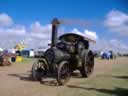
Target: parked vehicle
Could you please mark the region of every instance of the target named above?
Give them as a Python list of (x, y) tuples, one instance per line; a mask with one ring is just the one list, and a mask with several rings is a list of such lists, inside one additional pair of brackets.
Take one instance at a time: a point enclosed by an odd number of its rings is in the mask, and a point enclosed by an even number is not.
[(11, 65), (11, 58), (16, 57), (16, 55), (11, 53), (6, 52), (8, 51), (4, 51), (0, 53), (0, 66), (4, 66)]

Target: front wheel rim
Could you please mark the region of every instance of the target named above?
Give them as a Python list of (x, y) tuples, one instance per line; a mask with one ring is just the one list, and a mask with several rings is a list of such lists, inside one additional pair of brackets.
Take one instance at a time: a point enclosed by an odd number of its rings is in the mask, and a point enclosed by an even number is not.
[(34, 80), (41, 80), (41, 79), (44, 74), (44, 70), (45, 70), (44, 66), (44, 62), (37, 61), (34, 65), (32, 69), (32, 73)]
[(64, 64), (60, 65), (62, 67), (59, 67), (58, 72), (58, 76), (57, 77), (59, 78), (57, 78), (59, 85), (63, 85), (68, 82), (68, 81), (70, 77), (70, 73), (69, 68), (66, 62)]

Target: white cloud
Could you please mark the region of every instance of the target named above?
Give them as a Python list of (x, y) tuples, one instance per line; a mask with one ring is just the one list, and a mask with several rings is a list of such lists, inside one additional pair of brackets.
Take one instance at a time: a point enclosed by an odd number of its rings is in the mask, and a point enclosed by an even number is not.
[(80, 32), (77, 28), (75, 28), (70, 32), (73, 33), (74, 33), (84, 36), (84, 33)]
[(116, 52), (124, 53), (128, 53), (128, 45), (124, 42), (120, 41), (122, 40), (116, 39), (107, 40), (105, 39), (102, 38), (98, 39), (96, 44), (91, 46), (91, 49), (96, 50), (108, 51), (113, 50), (111, 51), (118, 53)]
[[(10, 28), (2, 28), (1, 26), (0, 31), (0, 41), (2, 41), (1, 45), (0, 46), (0, 47), (7, 48), (11, 48), (17, 43), (24, 40), (27, 45), (32, 48), (36, 48), (40, 46), (45, 48), (48, 47), (48, 43), (50, 43), (51, 37), (51, 24), (43, 25), (41, 25), (39, 21), (35, 21), (37, 22), (32, 23), (28, 29), (26, 29), (26, 27), (22, 25), (16, 25)], [(94, 40), (98, 37), (95, 32), (90, 31), (86, 30), (84, 32), (80, 32), (78, 29), (74, 28), (72, 31), (73, 33), (77, 33), (78, 34), (83, 35)], [(58, 34), (61, 35), (65, 33), (64, 31), (65, 30), (60, 28)], [(9, 45), (6, 45), (7, 44)]]
[(36, 48), (42, 46), (40, 47), (46, 48), (48, 45), (48, 43), (51, 39), (51, 26), (50, 24), (46, 25), (41, 25), (40, 22), (37, 21), (33, 23), (33, 25), (32, 23), (28, 29), (25, 29), (27, 28), (23, 25), (19, 25), (15, 24), (15, 26), (11, 27), (0, 27), (0, 41), (2, 41), (0, 45), (0, 47), (5, 48), (13, 48), (15, 45), (16, 44), (24, 40), (25, 42), (28, 46), (28, 47), (32, 48)]
[(49, 38), (50, 40), (51, 34), (51, 24), (43, 25), (39, 24), (41, 23), (37, 21), (35, 23), (31, 24), (30, 29), (31, 33), (29, 34), (32, 35), (33, 37), (42, 38)]
[(4, 32), (7, 32), (5, 33), (9, 32), (11, 34), (21, 35), (25, 35), (26, 34), (26, 30), (25, 26), (21, 25), (17, 25), (14, 27), (10, 28), (6, 28)]
[(95, 45), (94, 44), (90, 46), (92, 48), (90, 49), (96, 50), (100, 50), (105, 51), (112, 50), (112, 46), (111, 48), (109, 41), (102, 38), (98, 39), (97, 40), (97, 41)]
[(119, 40), (115, 39), (111, 39), (113, 40), (110, 40), (111, 45), (115, 48), (119, 50), (119, 49), (122, 50), (128, 50), (128, 46)]
[(98, 34), (97, 36), (96, 32), (91, 31), (87, 30), (84, 31), (85, 36), (86, 36), (94, 40), (97, 40), (98, 38)]
[(0, 14), (0, 26), (9, 26), (14, 23), (13, 22), (13, 21), (11, 17), (9, 16), (7, 15), (9, 14), (1, 13)]
[(44, 32), (51, 31), (51, 24), (48, 24), (44, 26), (41, 25), (39, 21), (37, 21), (32, 24), (31, 25), (31, 31), (34, 32)]
[(111, 11), (107, 14), (105, 22), (104, 21), (105, 24), (111, 31), (116, 32), (121, 36), (128, 36), (128, 14), (124, 13), (120, 11), (114, 10)]

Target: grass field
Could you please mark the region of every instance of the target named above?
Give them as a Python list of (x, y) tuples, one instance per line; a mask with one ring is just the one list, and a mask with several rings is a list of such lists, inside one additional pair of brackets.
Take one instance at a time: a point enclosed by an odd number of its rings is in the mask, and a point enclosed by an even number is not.
[(34, 59), (23, 59), (25, 60), (21, 63), (17, 63), (12, 65), (13, 66), (5, 67), (0, 67), (0, 96), (128, 96), (128, 58), (123, 58), (118, 58), (114, 60), (104, 60), (96, 59), (95, 70), (92, 76), (88, 78), (82, 78), (79, 76), (72, 76), (69, 82), (64, 86), (57, 86), (52, 83), (54, 81), (55, 83), (55, 79), (47, 80), (46, 78), (46, 83), (35, 82), (31, 80), (30, 76), (31, 72), (32, 62), (33, 64)]
[[(113, 65), (112, 63), (111, 68), (112, 68), (108, 73), (98, 74), (95, 76), (93, 76), (93, 77), (81, 82), (78, 84), (67, 86), (71, 88), (75, 88), (76, 90), (76, 94), (77, 94), (76, 96), (80, 95), (81, 96), (128, 96), (128, 63), (126, 58), (120, 58), (113, 62)], [(109, 62), (108, 65), (111, 61)], [(106, 60), (105, 62), (107, 62)], [(104, 70), (106, 70), (105, 68)]]

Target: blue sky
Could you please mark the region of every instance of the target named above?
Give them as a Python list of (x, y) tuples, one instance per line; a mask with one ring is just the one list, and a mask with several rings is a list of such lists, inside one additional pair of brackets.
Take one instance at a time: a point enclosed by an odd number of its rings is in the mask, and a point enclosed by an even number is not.
[(30, 23), (33, 21), (38, 20), (42, 23), (48, 23), (51, 19), (55, 17), (62, 18), (71, 18), (88, 19), (96, 19), (100, 20), (103, 19), (106, 14), (107, 13), (111, 10), (114, 9), (119, 10), (124, 12), (128, 12), (128, 8), (125, 4), (127, 0), (0, 0), (0, 4), (1, 8), (0, 7), (0, 12), (4, 12), (9, 14), (17, 23)]
[[(128, 5), (127, 7), (128, 1), (126, 0), (0, 0), (0, 14), (4, 14), (3, 13), (7, 15), (12, 19), (13, 23), (13, 25), (11, 25), (11, 29), (17, 25), (21, 25), (25, 26), (26, 29), (24, 30), (28, 30), (31, 24), (32, 26), (33, 22), (34, 22), (38, 21), (40, 25), (44, 25), (49, 24), (53, 17), (54, 18), (55, 17), (63, 19), (64, 18), (73, 19), (77, 19), (90, 21), (92, 25), (89, 27), (87, 27), (87, 29), (93, 31), (91, 32), (96, 32), (96, 34), (102, 41), (102, 39), (107, 41), (108, 40), (115, 40), (123, 42), (123, 43), (125, 46), (125, 48), (128, 44), (128, 39), (120, 32), (119, 31), (120, 29), (113, 29), (109, 21), (114, 14), (122, 16), (122, 15), (127, 18), (127, 17), (128, 13)], [(81, 32), (85, 31), (83, 30), (82, 30), (77, 26), (72, 26), (75, 28), (78, 27)], [(108, 25), (107, 24), (107, 28), (104, 23), (106, 21)], [(118, 31), (117, 33), (112, 32), (113, 30), (116, 31)], [(71, 28), (65, 28), (65, 29), (66, 30)], [(122, 24), (121, 26), (121, 30), (122, 30)], [(128, 31), (124, 33), (127, 34)], [(126, 23), (127, 21), (127, 19), (126, 18)], [(9, 28), (10, 26), (8, 27), (5, 28)], [(0, 27), (1, 29), (1, 25)], [(118, 34), (119, 32), (119, 36)]]

